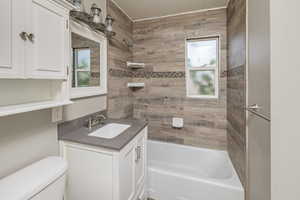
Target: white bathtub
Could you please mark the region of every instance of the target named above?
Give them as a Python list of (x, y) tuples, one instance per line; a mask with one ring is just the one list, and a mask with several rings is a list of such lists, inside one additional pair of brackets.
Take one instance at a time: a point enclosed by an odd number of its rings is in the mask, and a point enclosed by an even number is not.
[(228, 156), (227, 152), (223, 151), (211, 150), (201, 148), (197, 148), (180, 145), (154, 141), (148, 141), (148, 191), (148, 196), (156, 200), (244, 200), (244, 190)]

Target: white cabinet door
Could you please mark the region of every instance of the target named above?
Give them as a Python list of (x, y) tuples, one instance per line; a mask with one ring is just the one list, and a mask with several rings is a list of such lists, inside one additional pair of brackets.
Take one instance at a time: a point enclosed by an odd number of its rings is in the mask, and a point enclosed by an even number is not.
[(0, 0), (0, 25), (1, 29), (0, 34), (0, 78), (22, 78), (23, 74), (24, 62), (24, 49), (25, 41), (22, 39), (20, 34), (25, 30), (25, 22), (24, 18), (25, 14), (26, 1), (14, 0)]
[(138, 191), (143, 184), (145, 176), (146, 158), (146, 129), (144, 129), (140, 134), (137, 139), (136, 151), (137, 153), (137, 159), (135, 160), (136, 164), (135, 171), (135, 178), (136, 188)]
[(45, 79), (65, 79), (66, 77), (68, 55), (66, 54), (68, 46), (68, 12), (63, 8), (54, 2), (46, 0), (28, 0), (30, 1), (28, 10), (30, 10), (27, 21), (29, 33), (27, 34), (32, 34), (32, 39), (29, 38), (26, 47), (26, 75), (28, 78)]
[(66, 189), (66, 195), (67, 195), (65, 199), (70, 200), (102, 200), (113, 200), (113, 190), (112, 192), (113, 184), (112, 178), (113, 176), (113, 156), (103, 153), (96, 152), (78, 148), (66, 147), (64, 156), (68, 163), (68, 175)]
[(119, 179), (120, 181), (119, 186), (120, 184), (119, 196), (119, 200), (132, 200), (135, 194), (135, 162), (134, 164), (136, 157), (135, 150), (135, 146), (134, 143), (130, 144), (123, 150), (122, 151), (120, 155), (120, 165), (119, 167), (120, 171), (120, 175)]

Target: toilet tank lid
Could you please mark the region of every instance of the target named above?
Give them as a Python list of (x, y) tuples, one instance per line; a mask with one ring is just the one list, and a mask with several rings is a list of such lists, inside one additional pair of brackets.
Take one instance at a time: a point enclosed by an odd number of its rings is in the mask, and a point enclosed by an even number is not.
[(32, 165), (20, 170), (15, 173), (4, 178), (0, 180), (0, 189), (1, 199), (10, 200), (27, 200), (31, 198), (35, 195), (40, 192), (50, 184), (56, 181), (60, 177), (64, 175), (67, 169), (67, 163), (62, 158), (58, 157), (49, 157), (32, 164)]

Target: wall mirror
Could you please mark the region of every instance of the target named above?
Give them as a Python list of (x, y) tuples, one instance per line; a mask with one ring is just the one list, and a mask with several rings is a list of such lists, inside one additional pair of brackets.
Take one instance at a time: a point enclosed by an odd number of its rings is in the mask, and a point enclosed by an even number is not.
[(87, 26), (83, 24), (73, 21), (71, 21), (71, 79), (70, 83), (71, 87), (71, 99), (106, 94), (107, 92), (107, 40), (105, 36), (101, 33), (96, 32), (92, 30)]

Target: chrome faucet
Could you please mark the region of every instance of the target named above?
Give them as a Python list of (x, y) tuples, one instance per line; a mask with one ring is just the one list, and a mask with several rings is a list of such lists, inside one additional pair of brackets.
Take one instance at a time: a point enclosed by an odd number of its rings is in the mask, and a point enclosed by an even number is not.
[(89, 132), (91, 132), (93, 127), (99, 125), (99, 124), (103, 124), (105, 122), (103, 121), (107, 119), (104, 115), (100, 114), (98, 115), (89, 117), (88, 122), (88, 126), (87, 126), (89, 130)]

